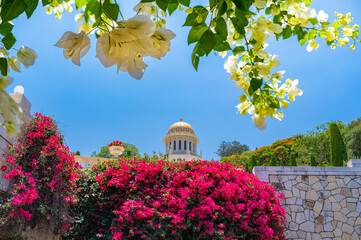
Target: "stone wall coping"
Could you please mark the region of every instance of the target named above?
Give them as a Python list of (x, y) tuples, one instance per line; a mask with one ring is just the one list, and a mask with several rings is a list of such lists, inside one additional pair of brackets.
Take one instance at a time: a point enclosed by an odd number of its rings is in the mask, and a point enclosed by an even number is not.
[(306, 175), (325, 176), (340, 175), (349, 176), (353, 175), (354, 176), (361, 176), (361, 167), (281, 167), (275, 166), (277, 167), (265, 166), (255, 166), (253, 169), (253, 174), (258, 175), (260, 180), (268, 182), (269, 180), (269, 175)]

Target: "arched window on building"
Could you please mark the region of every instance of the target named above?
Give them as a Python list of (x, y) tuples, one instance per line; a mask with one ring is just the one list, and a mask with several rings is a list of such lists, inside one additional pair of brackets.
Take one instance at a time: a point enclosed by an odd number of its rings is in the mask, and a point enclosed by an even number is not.
[(179, 148), (177, 149), (181, 150), (182, 149), (181, 146), (181, 140), (179, 140)]
[(184, 141), (184, 150), (187, 150), (187, 141)]
[(174, 141), (174, 144), (173, 149), (176, 150), (176, 141)]
[(191, 151), (192, 150), (191, 145), (192, 145), (190, 141), (189, 144), (189, 151)]
[(195, 143), (193, 143), (193, 152), (197, 153), (196, 152)]
[(171, 150), (171, 142), (169, 142), (169, 150)]

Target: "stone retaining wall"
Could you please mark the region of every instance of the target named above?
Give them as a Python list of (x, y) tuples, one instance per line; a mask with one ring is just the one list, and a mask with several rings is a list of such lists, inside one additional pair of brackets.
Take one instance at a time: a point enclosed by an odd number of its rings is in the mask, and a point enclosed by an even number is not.
[(275, 189), (285, 195), (285, 199), (282, 204), (287, 213), (286, 218), (286, 239), (308, 239), (316, 240), (320, 239), (337, 240), (361, 240), (361, 160), (350, 160), (347, 167), (255, 167), (252, 172), (259, 176), (260, 180), (266, 181), (275, 187)]

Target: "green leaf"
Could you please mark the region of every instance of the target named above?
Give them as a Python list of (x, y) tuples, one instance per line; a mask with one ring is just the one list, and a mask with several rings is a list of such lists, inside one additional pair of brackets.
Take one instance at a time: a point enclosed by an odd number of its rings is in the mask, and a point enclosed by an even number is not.
[(218, 6), (218, 11), (217, 16), (219, 16), (219, 17), (223, 15), (225, 12), (226, 14), (227, 8), (228, 10), (227, 4), (224, 0), (220, 6), (219, 8)]
[(312, 28), (309, 32), (309, 38), (310, 40), (315, 39), (316, 35), (317, 37), (318, 31), (314, 29), (313, 30)]
[(110, 4), (110, 0), (105, 0), (102, 7), (103, 11), (105, 12), (108, 17), (115, 21), (117, 20), (119, 13), (119, 5), (116, 3), (112, 4), (111, 2)]
[(231, 21), (237, 32), (242, 36), (245, 34), (245, 29), (244, 29), (248, 24), (248, 20), (246, 19), (241, 20), (237, 18), (233, 17), (232, 19), (231, 17)]
[(308, 34), (307, 32), (302, 30), (301, 28), (300, 31), (298, 33), (298, 40), (302, 47), (307, 41), (308, 39)]
[(189, 7), (190, 3), (190, 0), (178, 0), (179, 3), (185, 6)]
[(207, 29), (203, 34), (199, 41), (199, 47), (203, 49), (205, 52), (207, 56), (212, 50), (216, 44), (217, 40), (216, 42), (215, 34), (209, 29)]
[[(202, 6), (196, 6), (193, 8), (193, 12), (189, 14), (188, 15), (185, 22), (183, 26), (195, 26), (204, 23), (209, 13), (207, 9)], [(200, 22), (197, 21), (197, 17), (200, 17), (202, 21)]]
[(243, 53), (245, 50), (244, 46), (238, 46), (236, 47), (232, 50), (234, 55), (237, 55)]
[(24, 1), (26, 5), (25, 12), (27, 16), (27, 18), (30, 18), (33, 13), (37, 7), (38, 6), (38, 2), (40, 1), (37, 0), (24, 0)]
[(6, 22), (12, 20), (16, 18), (25, 11), (26, 5), (24, 1), (25, 0), (5, 0), (2, 4), (1, 12), (0, 15), (3, 22)]
[(48, 5), (53, 1), (51, 0), (42, 0), (43, 7), (44, 6)]
[(292, 29), (290, 25), (288, 25), (283, 29), (282, 34), (283, 39), (286, 39), (292, 36)]
[(192, 63), (193, 67), (197, 70), (195, 71), (198, 71), (199, 60), (199, 56), (197, 55), (198, 49), (199, 44), (197, 43), (193, 50), (192, 55)]
[(164, 11), (166, 11), (168, 6), (168, 0), (156, 0), (156, 4)]
[(14, 25), (12, 23), (8, 22), (2, 22), (0, 25), (0, 34), (4, 36), (11, 32), (13, 28)]
[(75, 0), (76, 9), (78, 10), (79, 9), (86, 5), (88, 2), (88, 0)]
[(308, 6), (312, 3), (312, 0), (303, 0), (303, 1), (307, 7)]
[(171, 14), (177, 9), (179, 4), (178, 3), (178, 2), (174, 3), (169, 3), (168, 5), (168, 9), (169, 15), (173, 15)]
[(236, 6), (238, 8), (241, 10), (249, 10), (249, 9), (252, 4), (253, 0), (233, 0), (233, 2)]
[(221, 52), (225, 51), (230, 50), (232, 49), (227, 41), (218, 41), (214, 47), (213, 49), (217, 51)]
[(252, 77), (250, 84), (250, 85), (252, 88), (253, 92), (256, 92), (262, 85), (263, 79), (253, 78)]
[(3, 76), (7, 76), (8, 72), (8, 66), (7, 59), (2, 57), (0, 59), (0, 69), (1, 73)]
[(204, 22), (203, 24), (202, 24), (195, 26), (192, 27), (188, 35), (188, 45), (195, 42), (198, 42), (203, 34), (208, 28)]
[(1, 40), (7, 50), (11, 49), (14, 44), (15, 44), (16, 40), (16, 39), (12, 33), (9, 33)]
[[(320, 22), (320, 23), (323, 28), (328, 26), (331, 24), (328, 22)], [(336, 21), (333, 25), (334, 28), (338, 28), (340, 26), (339, 22)]]
[(95, 19), (99, 19), (100, 7), (99, 2), (96, 0), (88, 0), (88, 3), (85, 5), (86, 7), (84, 11), (84, 18), (86, 22), (88, 22), (91, 15), (95, 15)]
[(317, 18), (308, 18), (309, 21), (314, 25), (316, 25), (318, 22)]
[(272, 7), (267, 7), (265, 10), (266, 15), (270, 15), (272, 10)]
[(220, 36), (220, 39), (225, 40), (227, 39), (228, 34), (227, 25), (223, 17), (219, 17), (215, 19), (216, 25), (215, 29), (216, 33)]

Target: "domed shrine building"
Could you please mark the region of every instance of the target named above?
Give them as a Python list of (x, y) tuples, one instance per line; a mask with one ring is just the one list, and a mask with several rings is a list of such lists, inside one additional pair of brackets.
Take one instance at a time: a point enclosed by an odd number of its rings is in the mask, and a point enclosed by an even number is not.
[(200, 150), (200, 155), (197, 155), (197, 146), (199, 141), (191, 125), (183, 121), (181, 116), (180, 121), (171, 125), (163, 141), (165, 145), (165, 151), (168, 156), (168, 160), (185, 161), (189, 161), (194, 159), (198, 159), (202, 158), (202, 153)]

